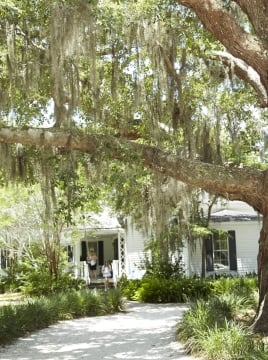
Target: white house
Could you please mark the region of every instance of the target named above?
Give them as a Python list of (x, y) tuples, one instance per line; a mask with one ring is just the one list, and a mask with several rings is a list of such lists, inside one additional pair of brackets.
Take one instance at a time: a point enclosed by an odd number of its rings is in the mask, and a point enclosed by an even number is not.
[[(253, 273), (257, 273), (257, 265), (258, 241), (262, 224), (261, 216), (248, 205), (239, 201), (230, 201), (224, 206), (217, 205), (212, 213), (209, 227), (212, 229), (227, 231), (228, 235), (225, 239), (214, 238), (210, 236), (206, 239), (203, 250), (205, 259), (205, 267), (206, 275), (223, 274), (243, 275)], [(202, 244), (198, 240), (194, 249), (192, 251), (190, 246), (184, 248), (184, 256), (186, 267), (186, 271), (187, 275), (200, 275), (202, 263)]]
[[(84, 224), (79, 226), (74, 240), (70, 234), (66, 235), (68, 244), (69, 260), (74, 267), (75, 275), (88, 280), (88, 268), (86, 262), (87, 253), (90, 249), (94, 249), (98, 258), (98, 273), (101, 277), (101, 267), (105, 260), (109, 260), (113, 265), (115, 280), (124, 274), (129, 278), (140, 278), (143, 273), (140, 266), (144, 258), (144, 247), (148, 238), (132, 224), (130, 218), (125, 219), (123, 224), (120, 224), (116, 217), (110, 215), (107, 209), (100, 215), (92, 215)], [(261, 217), (247, 204), (237, 201), (233, 201), (226, 204), (214, 206), (210, 222), (210, 228), (227, 232), (228, 236), (220, 239), (212, 236), (208, 237), (203, 245), (203, 254), (206, 276), (217, 274), (223, 274), (243, 275), (251, 273), (257, 273), (258, 240), (262, 224)], [(202, 275), (202, 241), (197, 240), (193, 246), (186, 243), (183, 250), (183, 260), (187, 276)]]
[(98, 260), (98, 265), (97, 274), (101, 278), (101, 268), (106, 259), (112, 264), (114, 281), (124, 274), (129, 278), (140, 278), (143, 273), (140, 266), (144, 258), (144, 246), (147, 238), (139, 231), (135, 227), (131, 222), (130, 218), (125, 219), (121, 226), (116, 216), (110, 214), (106, 208), (100, 215), (92, 214), (86, 218), (83, 225), (79, 225), (76, 229), (68, 232), (63, 237), (63, 243), (68, 247), (68, 259), (70, 264), (73, 268), (76, 276), (88, 280), (88, 266), (86, 262), (87, 255), (92, 248), (96, 252)]
[[(186, 276), (201, 275), (202, 271), (202, 250), (206, 276), (223, 273), (227, 274), (244, 275), (250, 273), (257, 273), (258, 240), (262, 224), (262, 220), (259, 214), (246, 204), (238, 201), (234, 201), (221, 205), (214, 206), (209, 228), (226, 231), (229, 235), (224, 239), (218, 239), (209, 235), (202, 248), (202, 241), (197, 240), (194, 245), (185, 243), (183, 250), (183, 261), (185, 265)], [(130, 217), (120, 224), (117, 218), (106, 209), (101, 215), (93, 214), (89, 217), (84, 219), (84, 223), (62, 235), (62, 242), (68, 250), (68, 260), (76, 276), (88, 280), (88, 267), (86, 263), (87, 254), (90, 249), (94, 249), (98, 258), (98, 273), (101, 278), (101, 267), (106, 259), (113, 264), (114, 281), (124, 274), (129, 278), (140, 278), (143, 273), (140, 267), (144, 258), (144, 248), (148, 238), (132, 224)], [(1, 250), (1, 271), (7, 267), (5, 254)]]

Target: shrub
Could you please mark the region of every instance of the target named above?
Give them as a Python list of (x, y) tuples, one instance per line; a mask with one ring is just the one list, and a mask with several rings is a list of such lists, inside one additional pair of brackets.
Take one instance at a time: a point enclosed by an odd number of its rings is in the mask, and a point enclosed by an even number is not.
[(225, 298), (218, 297), (214, 297), (206, 301), (203, 299), (191, 304), (190, 310), (185, 313), (182, 320), (178, 326), (177, 337), (180, 340), (186, 343), (186, 346), (189, 352), (196, 351), (197, 347), (199, 350), (199, 341), (200, 335), (207, 332), (211, 328), (224, 328), (227, 320), (232, 319), (233, 309), (233, 304), (228, 302)]
[(254, 335), (250, 329), (234, 321), (239, 311), (244, 308), (248, 300), (244, 297), (229, 292), (211, 297), (206, 301), (203, 299), (191, 304), (190, 309), (183, 316), (182, 321), (178, 324), (177, 339), (183, 342), (186, 348), (189, 353), (195, 353), (206, 359), (211, 360), (221, 359), (224, 360), (239, 359), (243, 360), (264, 359), (268, 359), (268, 355), (263, 352), (263, 345), (260, 340)]
[(176, 278), (166, 279), (148, 276), (146, 276), (141, 280), (132, 280), (124, 281), (122, 288), (125, 296), (130, 300), (136, 300), (155, 303), (182, 302), (199, 298), (203, 298), (207, 299), (212, 290), (212, 285), (211, 281), (194, 278)]
[(216, 294), (229, 292), (227, 293), (233, 293), (244, 296), (247, 296), (258, 289), (258, 281), (257, 277), (248, 277), (244, 276), (246, 277), (218, 277), (214, 282), (214, 290)]
[(104, 293), (104, 300), (106, 313), (113, 313), (119, 311), (123, 311), (125, 308), (125, 304), (123, 300), (122, 293), (120, 289), (113, 289), (112, 291), (108, 291)]
[(59, 266), (57, 275), (50, 273), (47, 264), (46, 258), (40, 254), (36, 257), (34, 262), (27, 260), (21, 263), (15, 262), (6, 271), (7, 276), (0, 279), (0, 292), (11, 291), (21, 292), (25, 295), (35, 296), (48, 295), (58, 292), (62, 292), (71, 289), (79, 290), (87, 286), (85, 280), (74, 278), (72, 270), (66, 271), (66, 264), (62, 261)]
[(1, 294), (5, 293), (6, 289), (6, 282), (4, 277), (0, 277), (0, 294)]
[(182, 260), (182, 256), (175, 257), (174, 255), (169, 257), (170, 256), (164, 256), (161, 252), (151, 259), (145, 258), (143, 266), (146, 270), (146, 275), (155, 278), (167, 279), (174, 278), (179, 278), (184, 276), (184, 266)]
[(204, 300), (200, 300), (193, 304), (191, 304), (190, 310), (184, 313), (183, 317), (181, 321), (178, 326), (177, 333), (177, 340), (182, 341), (185, 345), (187, 352), (194, 352), (199, 350), (197, 341), (199, 334), (207, 331), (208, 327), (214, 325), (214, 320), (211, 316), (211, 314), (208, 310), (207, 304)]
[(73, 290), (68, 292), (61, 293), (57, 293), (49, 297), (42, 297), (30, 299), (22, 304), (4, 306), (0, 307), (0, 344), (3, 345), (9, 343), (15, 339), (28, 333), (48, 326), (60, 320), (76, 318), (83, 316), (93, 316), (116, 312), (122, 310), (124, 306), (122, 298), (122, 292), (118, 289), (112, 289), (105, 293), (101, 291), (88, 290), (77, 291)]
[(217, 359), (226, 360), (245, 359), (250, 357), (254, 355), (254, 352), (257, 357), (258, 350), (254, 341), (253, 334), (248, 330), (233, 322), (226, 322), (226, 326), (223, 328), (214, 327), (212, 330), (208, 328), (206, 332), (200, 333), (197, 341), (200, 355), (207, 359), (214, 360), (219, 360)]
[(34, 270), (25, 274), (21, 276), (21, 284), (19, 289), (23, 294), (31, 296), (35, 296), (48, 295), (58, 292), (62, 292), (73, 289), (79, 290), (83, 288), (86, 288), (86, 284), (83, 280), (74, 278), (73, 274), (69, 273), (61, 273), (57, 278), (51, 275), (46, 271), (42, 271), (42, 269), (34, 269)]
[(129, 300), (138, 300), (137, 295), (137, 291), (141, 286), (142, 283), (141, 280), (128, 280), (125, 278), (120, 279), (120, 280), (118, 284), (118, 289), (119, 287), (122, 291), (125, 297)]
[(214, 312), (215, 316), (215, 323), (217, 322), (219, 318), (223, 320), (230, 320), (234, 318), (238, 312), (238, 311), (244, 307), (244, 303), (246, 303), (247, 299), (243, 297), (241, 297), (235, 294), (234, 295), (226, 293), (227, 294), (222, 294), (218, 296), (211, 297), (207, 303), (209, 310), (209, 311)]
[(257, 294), (258, 296), (258, 282), (257, 277), (249, 276), (244, 277), (223, 277), (219, 278), (213, 282), (213, 295), (227, 294), (231, 294), (230, 295), (238, 298), (243, 299), (243, 306), (248, 307), (257, 308), (258, 299)]

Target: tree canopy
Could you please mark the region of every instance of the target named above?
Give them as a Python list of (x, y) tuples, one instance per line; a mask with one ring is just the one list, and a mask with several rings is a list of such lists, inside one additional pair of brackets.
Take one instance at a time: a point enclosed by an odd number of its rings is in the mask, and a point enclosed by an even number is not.
[[(169, 178), (229, 199), (246, 201), (264, 216), (264, 227), (261, 235), (259, 258), (260, 303), (264, 300), (268, 290), (265, 280), (268, 276), (267, 236), (268, 206), (264, 130), (266, 126), (268, 81), (267, 6), (266, 0), (201, 0), (188, 0), (90, 1), (82, 0), (50, 1), (39, 0), (33, 1), (0, 0), (0, 82), (1, 86), (0, 99), (1, 122), (0, 131), (1, 150), (0, 155), (1, 179), (3, 184), (19, 177), (28, 183), (39, 181), (40, 176), (47, 179), (57, 179), (56, 173), (67, 168), (72, 187), (65, 181), (69, 196), (74, 194), (71, 189), (78, 186), (78, 169), (82, 166), (91, 182), (98, 172), (103, 183), (112, 182), (121, 200), (129, 201), (132, 186), (141, 185), (140, 199), (148, 205), (164, 203), (153, 196), (150, 188), (152, 184), (162, 191)], [(115, 168), (124, 186), (115, 180)], [(141, 177), (140, 183), (128, 180)], [(62, 159), (61, 166), (54, 158)], [(117, 160), (124, 164), (117, 168)], [(159, 182), (154, 174), (161, 174)]]
[[(219, 195), (246, 201), (251, 201), (239, 191), (209, 184), (200, 184), (188, 171), (192, 171), (191, 161), (198, 161), (198, 174), (204, 166), (204, 174), (208, 171), (206, 163), (223, 166), (229, 163), (256, 165), (266, 111), (256, 111), (256, 96), (252, 89), (240, 81), (236, 75), (240, 75), (230, 39), (231, 58), (219, 42), (204, 29), (193, 13), (181, 4), (193, 9), (206, 25), (212, 12), (220, 18), (221, 10), (238, 26), (249, 27), (248, 36), (252, 38), (251, 25), (242, 12), (243, 8), (238, 9), (230, 2), (208, 2), (211, 6), (210, 14), (202, 13), (203, 5), (197, 6), (195, 2), (157, 1), (118, 3), (112, 1), (94, 2), (81, 1), (30, 2), (7, 1), (1, 3), (1, 45), (2, 49), (1, 74), (2, 94), (0, 98), (2, 119), (2, 129), (0, 134), (2, 142), (2, 163), (6, 177), (22, 175), (29, 180), (35, 177), (36, 165), (45, 146), (53, 147), (56, 152), (75, 150), (89, 154), (87, 163), (99, 163), (100, 157), (133, 162), (125, 154), (135, 153), (137, 162), (164, 174)], [(39, 146), (37, 151), (30, 147), (7, 146), (8, 142)], [(250, 202), (257, 209), (263, 212), (263, 204)], [(218, 173), (229, 173), (223, 168), (217, 168)], [(177, 158), (188, 160), (176, 164)], [(244, 194), (248, 194), (247, 183)], [(187, 166), (181, 171), (180, 166)], [(175, 158), (168, 164), (173, 155)]]

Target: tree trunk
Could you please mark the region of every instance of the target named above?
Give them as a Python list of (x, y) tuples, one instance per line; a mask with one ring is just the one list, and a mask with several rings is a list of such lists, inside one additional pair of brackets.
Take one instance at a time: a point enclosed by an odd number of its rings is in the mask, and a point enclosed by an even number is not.
[(257, 333), (268, 334), (268, 294), (266, 293), (261, 304), (259, 306), (258, 311), (253, 324), (252, 326), (252, 330)]
[(252, 327), (255, 332), (259, 332), (263, 333), (268, 334), (268, 214), (263, 217), (263, 224), (259, 240), (258, 266), (259, 295), (259, 303), (257, 313)]
[(202, 241), (202, 251), (201, 268), (201, 278), (203, 278), (204, 279), (206, 275), (206, 252), (205, 239), (203, 236)]

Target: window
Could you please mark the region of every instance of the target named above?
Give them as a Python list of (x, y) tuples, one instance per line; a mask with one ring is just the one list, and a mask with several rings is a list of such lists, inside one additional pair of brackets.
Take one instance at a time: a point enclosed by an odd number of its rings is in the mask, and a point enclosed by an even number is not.
[(218, 238), (214, 236), (213, 246), (214, 252), (214, 269), (225, 269), (223, 268), (229, 267), (229, 258), (228, 239), (226, 235), (226, 238)]
[(1, 253), (1, 268), (3, 269), (7, 269), (10, 265), (10, 252), (7, 250), (3, 250), (2, 248)]
[(69, 245), (67, 247), (67, 258), (68, 262), (73, 262), (73, 246)]
[(216, 233), (212, 236), (212, 235), (205, 239), (206, 263), (206, 271), (222, 270), (226, 269), (227, 270), (231, 270), (236, 271), (237, 269), (236, 241), (235, 232), (234, 230), (229, 230), (226, 237), (220, 236)]

